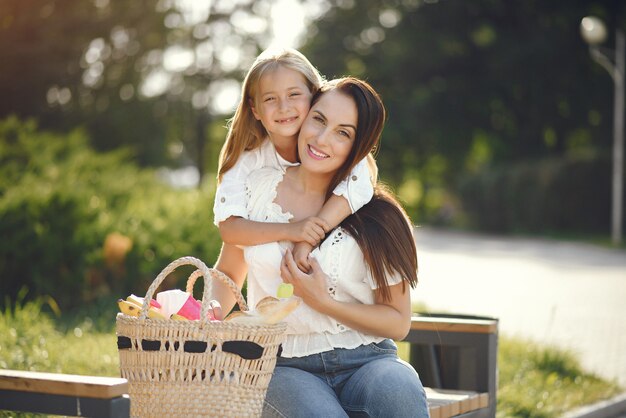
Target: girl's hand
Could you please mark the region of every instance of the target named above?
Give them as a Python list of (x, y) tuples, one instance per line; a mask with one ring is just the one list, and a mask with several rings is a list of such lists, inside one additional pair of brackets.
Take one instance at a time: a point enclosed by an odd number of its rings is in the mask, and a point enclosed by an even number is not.
[(298, 267), (290, 250), (286, 251), (281, 264), (281, 276), (284, 282), (293, 284), (294, 290), (294, 295), (299, 296), (307, 305), (316, 310), (323, 313), (325, 307), (333, 300), (327, 290), (327, 283), (328, 277), (323, 271), (315, 258), (310, 258), (311, 273), (304, 273)]
[(325, 237), (327, 229), (329, 231), (329, 226), (326, 221), (321, 218), (311, 216), (300, 221), (288, 224), (289, 229), (288, 240), (296, 243), (299, 242), (305, 242), (314, 247)]
[(223, 321), (223, 315), (221, 307), (221, 304), (216, 300), (210, 300), (209, 303), (209, 309), (208, 313), (211, 320), (214, 320)]
[(297, 265), (300, 270), (306, 273), (311, 273), (311, 267), (309, 261), (309, 256), (313, 248), (314, 247), (307, 242), (295, 242), (292, 252), (293, 252), (293, 257)]

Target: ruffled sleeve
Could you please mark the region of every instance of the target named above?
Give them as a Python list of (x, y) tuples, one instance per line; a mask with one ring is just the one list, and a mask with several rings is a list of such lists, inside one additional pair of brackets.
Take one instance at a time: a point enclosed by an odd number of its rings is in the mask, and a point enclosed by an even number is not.
[(299, 165), (296, 163), (291, 163), (282, 158), (276, 151), (271, 141), (266, 139), (259, 148), (249, 151), (245, 151), (232, 168), (223, 175), (222, 180), (216, 191), (214, 203), (214, 224), (216, 225), (232, 216), (242, 217), (248, 219), (246, 207), (246, 194), (245, 189), (246, 181), (251, 173), (265, 167), (271, 167), (277, 170), (284, 170), (285, 167)]
[(347, 200), (353, 213), (355, 212), (369, 202), (373, 196), (373, 185), (369, 168), (368, 169), (367, 158), (363, 158), (353, 169), (348, 177), (340, 182), (333, 191), (334, 195), (343, 196)]

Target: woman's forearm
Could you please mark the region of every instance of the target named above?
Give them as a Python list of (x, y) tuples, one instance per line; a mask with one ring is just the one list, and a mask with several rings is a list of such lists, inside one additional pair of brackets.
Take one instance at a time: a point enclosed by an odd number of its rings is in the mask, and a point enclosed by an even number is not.
[(364, 333), (397, 340), (402, 340), (409, 333), (411, 321), (410, 312), (408, 314), (401, 312), (392, 306), (383, 304), (375, 304), (371, 305), (365, 304), (341, 302), (331, 299), (324, 306), (320, 306), (317, 310), (333, 318), (348, 327)]

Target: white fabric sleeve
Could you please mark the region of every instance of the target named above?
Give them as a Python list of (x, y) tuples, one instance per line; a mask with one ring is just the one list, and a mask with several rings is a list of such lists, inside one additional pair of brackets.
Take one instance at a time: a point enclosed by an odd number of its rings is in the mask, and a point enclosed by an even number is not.
[(347, 178), (340, 182), (333, 191), (334, 195), (342, 196), (348, 201), (352, 214), (369, 202), (373, 196), (373, 185), (369, 168), (368, 169), (367, 158), (364, 158), (355, 166)]
[(216, 225), (232, 216), (247, 218), (245, 186), (249, 173), (261, 167), (263, 162), (261, 156), (260, 147), (254, 150), (244, 152), (232, 168), (223, 175), (222, 180), (218, 186), (215, 195), (213, 211), (214, 211), (214, 224)]
[[(388, 271), (386, 277), (388, 286), (392, 286), (401, 283), (403, 279), (399, 272), (395, 271), (391, 275)], [(373, 277), (369, 268), (368, 267), (365, 280), (373, 290), (378, 288), (378, 285)]]

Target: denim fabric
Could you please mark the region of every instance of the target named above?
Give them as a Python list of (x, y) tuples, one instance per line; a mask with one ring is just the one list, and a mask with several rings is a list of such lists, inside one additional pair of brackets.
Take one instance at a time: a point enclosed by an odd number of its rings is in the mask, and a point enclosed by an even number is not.
[(416, 372), (409, 364), (398, 358), (396, 344), (391, 340), (385, 340), (379, 343), (363, 345), (354, 349), (339, 349), (298, 358), (279, 358), (272, 378), (270, 382), (263, 409), (263, 417), (284, 417), (293, 418), (308, 417), (417, 417), (421, 418), (429, 416), (425, 392)]

